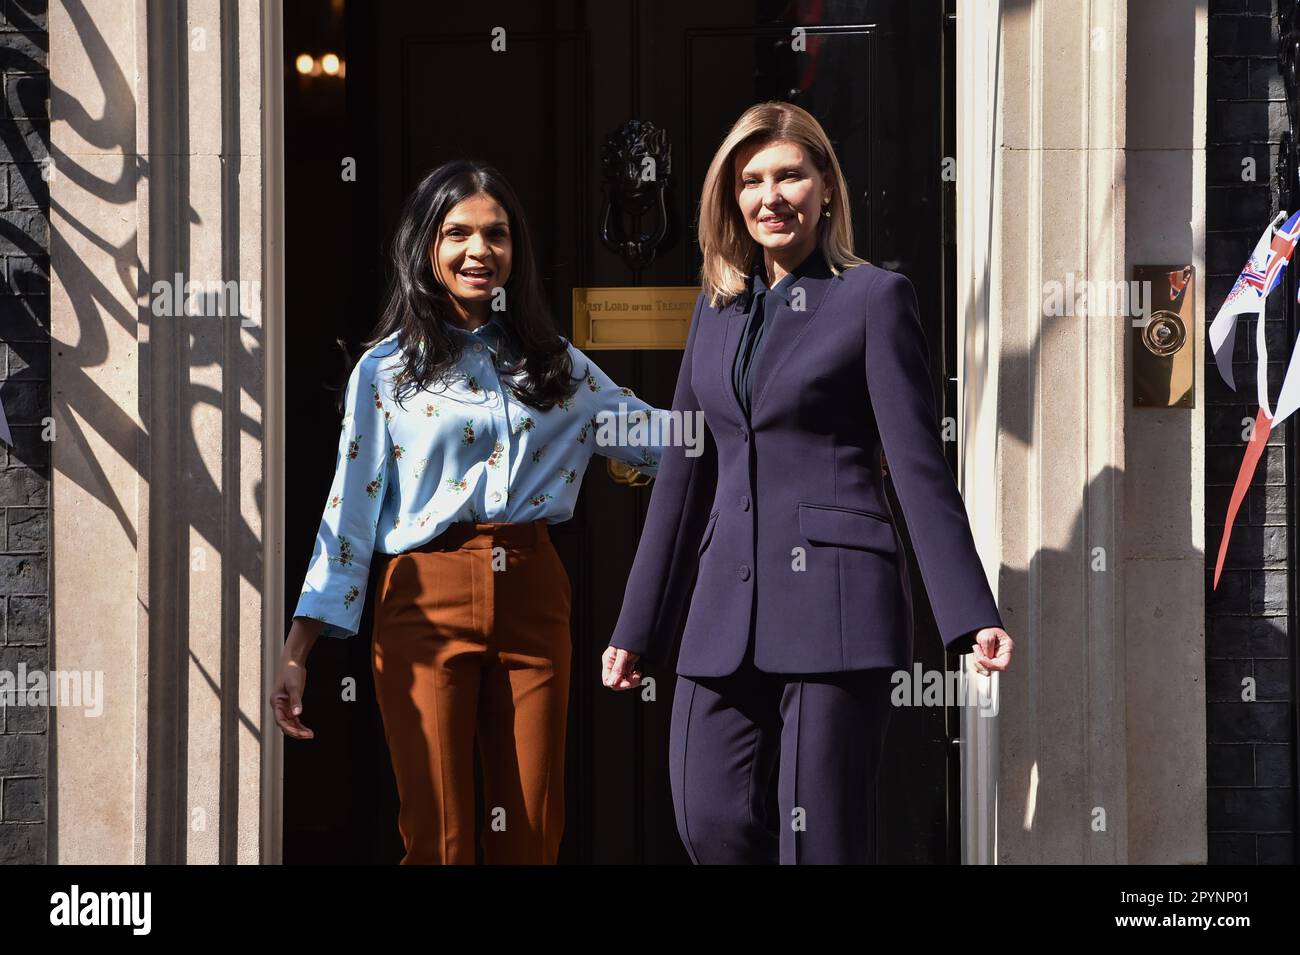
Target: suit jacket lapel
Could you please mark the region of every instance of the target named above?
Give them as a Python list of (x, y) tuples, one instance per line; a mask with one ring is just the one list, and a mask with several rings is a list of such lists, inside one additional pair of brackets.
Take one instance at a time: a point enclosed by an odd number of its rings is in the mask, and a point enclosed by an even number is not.
[(720, 312), (719, 318), (726, 322), (722, 352), (720, 374), (720, 385), (726, 397), (728, 405), (734, 412), (737, 423), (745, 421), (744, 411), (736, 397), (733, 385), (732, 371), (741, 340), (746, 312), (739, 307), (737, 299)]
[(805, 276), (795, 281), (788, 291), (792, 298), (797, 294), (796, 290), (802, 288), (804, 292), (803, 310), (793, 310), (782, 298), (772, 318), (773, 326), (765, 330), (763, 347), (759, 351), (753, 372), (760, 389), (751, 407), (751, 420), (755, 420), (762, 403), (782, 365), (798, 346), (803, 336), (808, 330), (835, 278), (823, 261), (819, 261)]

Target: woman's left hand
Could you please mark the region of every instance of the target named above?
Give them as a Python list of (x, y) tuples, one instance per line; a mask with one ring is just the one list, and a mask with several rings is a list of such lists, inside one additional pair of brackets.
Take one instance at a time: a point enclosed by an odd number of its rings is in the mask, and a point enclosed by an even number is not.
[(991, 670), (1003, 671), (1009, 667), (1014, 645), (1012, 639), (1003, 628), (984, 628), (975, 635), (974, 657), (974, 667), (977, 672), (985, 675)]

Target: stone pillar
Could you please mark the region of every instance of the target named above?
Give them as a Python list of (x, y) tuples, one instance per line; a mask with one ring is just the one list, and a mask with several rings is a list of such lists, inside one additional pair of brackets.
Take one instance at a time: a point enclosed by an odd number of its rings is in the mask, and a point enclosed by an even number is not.
[[(1132, 6), (1126, 0), (959, 3), (959, 331), (963, 347), (963, 489), (981, 551), (994, 569), (1004, 620), (1018, 647), (1012, 673), (999, 677), (997, 718), (965, 713), (963, 735), (965, 858), (968, 862), (1057, 863), (1204, 862), (1203, 510), (1202, 495), (1203, 370), (1198, 365), (1196, 410), (1134, 410), (1128, 358), (1131, 317), (1108, 310), (1087, 316), (1047, 314), (1046, 295), (1053, 284), (1126, 282), (1135, 263), (1192, 262), (1202, 278), (1205, 13), (1203, 6), (1160, 2)], [(1195, 348), (1204, 348), (1203, 304), (1198, 302)]]
[(1207, 294), (1206, 233), (1206, 139), (1209, 19), (1205, 3), (1130, 3), (1128, 22), (1127, 146), (1125, 152), (1125, 256), (1130, 276), (1134, 264), (1193, 264), (1196, 277), (1195, 326), (1188, 332), (1195, 349), (1194, 409), (1134, 409), (1132, 381), (1126, 382), (1126, 407), (1123, 533), (1125, 552), (1124, 657), (1128, 814), (1127, 861), (1134, 864), (1205, 864), (1208, 858), (1207, 807), (1206, 565), (1212, 567), (1218, 540), (1207, 542), (1205, 489), (1207, 366), (1214, 372), (1207, 337), (1207, 307), (1218, 307)]
[[(266, 136), (281, 81), (278, 30), (279, 3), (137, 0), (132, 3), (53, 4), (49, 14), (53, 178), (51, 182), (51, 307), (53, 411), (57, 433), (52, 449), (53, 568), (52, 667), (104, 672), (105, 703), (102, 717), (59, 711), (52, 745), (51, 858), (62, 863), (256, 862), (278, 857), (278, 732), (269, 732), (264, 696), (266, 661), (279, 651), (263, 634), (279, 632), (278, 468), (264, 474), (264, 441), (278, 423), (267, 402), (270, 328), (281, 299), (264, 293), (278, 270), (266, 240)], [(202, 314), (177, 313), (175, 303), (201, 288), (192, 298)]]

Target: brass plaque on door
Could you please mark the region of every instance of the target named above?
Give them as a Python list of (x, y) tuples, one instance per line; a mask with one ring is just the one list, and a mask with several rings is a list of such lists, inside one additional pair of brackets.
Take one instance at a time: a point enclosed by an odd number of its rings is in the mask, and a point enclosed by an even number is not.
[(621, 287), (575, 288), (573, 292), (573, 344), (580, 349), (651, 349), (684, 350), (690, 321), (700, 289), (695, 286), (671, 287)]
[(1146, 306), (1146, 311), (1132, 322), (1132, 363), (1134, 378), (1134, 405), (1138, 407), (1167, 408), (1194, 408), (1195, 357), (1196, 353), (1195, 294), (1195, 274), (1192, 266), (1170, 265), (1140, 265), (1134, 267), (1134, 277)]

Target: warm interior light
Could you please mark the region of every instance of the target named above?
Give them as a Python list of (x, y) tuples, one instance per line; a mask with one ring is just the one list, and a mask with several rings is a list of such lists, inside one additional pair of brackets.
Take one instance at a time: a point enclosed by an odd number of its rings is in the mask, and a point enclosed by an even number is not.
[(314, 61), (311, 55), (304, 53), (297, 56), (295, 62), (296, 68), (300, 74), (308, 75), (312, 72), (314, 65)]
[(321, 67), (325, 73), (332, 76), (338, 73), (340, 62), (338, 56), (332, 53), (327, 53), (321, 57)]

